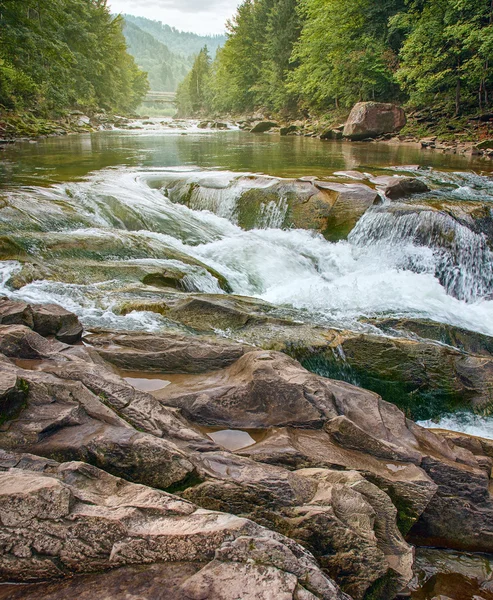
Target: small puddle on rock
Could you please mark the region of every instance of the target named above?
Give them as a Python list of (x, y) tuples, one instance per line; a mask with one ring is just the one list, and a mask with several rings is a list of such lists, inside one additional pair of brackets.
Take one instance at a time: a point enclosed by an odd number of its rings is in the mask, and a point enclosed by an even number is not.
[(253, 445), (265, 438), (266, 432), (257, 430), (241, 430), (225, 429), (221, 430), (201, 427), (201, 430), (217, 444), (230, 451), (236, 451)]
[(163, 389), (168, 386), (171, 382), (162, 378), (161, 379), (153, 378), (145, 378), (123, 377), (129, 383), (135, 388), (141, 391), (151, 392)]

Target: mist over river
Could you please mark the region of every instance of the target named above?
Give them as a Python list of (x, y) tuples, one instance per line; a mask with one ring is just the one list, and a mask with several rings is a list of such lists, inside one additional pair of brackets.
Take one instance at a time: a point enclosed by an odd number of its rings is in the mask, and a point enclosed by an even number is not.
[[(141, 275), (162, 270), (181, 271), (181, 293), (246, 296), (270, 303), (275, 317), (346, 330), (380, 332), (376, 320), (385, 318), (426, 320), (493, 337), (493, 261), (489, 225), (493, 207), (492, 165), (489, 160), (427, 151), (405, 144), (328, 142), (300, 137), (257, 136), (237, 131), (203, 131), (190, 122), (181, 130), (154, 120), (132, 131), (112, 131), (19, 143), (3, 150), (0, 171), (0, 226), (2, 241), (0, 284), (2, 295), (34, 302), (55, 302), (76, 313), (87, 328), (102, 327), (125, 330), (154, 331), (185, 328), (165, 315), (145, 310), (121, 310), (125, 304), (165, 301), (167, 292), (143, 283)], [(364, 183), (372, 187), (374, 178), (411, 173), (426, 183), (431, 191), (412, 200), (412, 208), (382, 199), (363, 214), (345, 240), (329, 241), (316, 230), (285, 227), (289, 206), (282, 196), (259, 207), (249, 228), (242, 226), (239, 188), (247, 183), (254, 188), (271, 185), (270, 178), (314, 178), (352, 183), (340, 170), (366, 173)], [(169, 181), (179, 179), (195, 187), (207, 179), (207, 193), (195, 194), (192, 203), (176, 202), (168, 196)], [(242, 335), (219, 327), (216, 333), (238, 339)], [(471, 209), (483, 211), (477, 220)], [(486, 436), (490, 426), (484, 419)]]

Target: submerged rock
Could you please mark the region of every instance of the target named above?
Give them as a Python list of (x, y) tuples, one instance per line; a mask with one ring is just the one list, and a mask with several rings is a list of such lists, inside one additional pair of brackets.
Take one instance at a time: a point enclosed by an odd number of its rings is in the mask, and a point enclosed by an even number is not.
[(406, 125), (406, 116), (403, 109), (395, 105), (375, 102), (362, 102), (355, 105), (352, 110), (345, 125), (343, 132), (344, 137), (354, 140), (359, 140), (369, 138), (373, 138), (386, 133), (391, 133), (399, 131)]

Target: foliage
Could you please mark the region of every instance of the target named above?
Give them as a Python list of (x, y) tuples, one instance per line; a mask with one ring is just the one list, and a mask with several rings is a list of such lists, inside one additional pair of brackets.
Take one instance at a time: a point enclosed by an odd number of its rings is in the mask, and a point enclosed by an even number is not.
[(188, 73), (192, 65), (192, 60), (173, 53), (166, 46), (150, 34), (142, 30), (130, 21), (125, 20), (123, 31), (128, 45), (128, 51), (135, 59), (140, 68), (147, 73), (151, 89), (155, 91), (174, 92), (179, 84)]
[(136, 26), (145, 32), (151, 35), (158, 41), (166, 46), (173, 54), (189, 58), (190, 65), (194, 58), (204, 46), (208, 47), (210, 53), (214, 56), (219, 48), (224, 44), (226, 38), (222, 35), (217, 35), (203, 36), (193, 33), (180, 31), (175, 28), (157, 21), (152, 20), (142, 17), (124, 14), (125, 21)]
[(208, 101), (207, 98), (210, 75), (210, 70), (211, 60), (206, 46), (199, 53), (195, 60), (191, 70), (179, 87), (177, 91), (177, 102), (181, 116), (197, 115), (207, 110)]
[(490, 0), (434, 0), (429, 2), (414, 2), (408, 16), (411, 26), (410, 33), (404, 43), (401, 53), (401, 67), (397, 75), (398, 79), (414, 104), (421, 105), (443, 99), (454, 105), (455, 114), (459, 114), (463, 100), (472, 105), (478, 98), (480, 109), (489, 103), (488, 90), (493, 86), (493, 74), (491, 69), (493, 56), (493, 5)]
[(0, 0), (0, 104), (9, 109), (19, 110), (28, 109), (44, 115), (62, 113), (70, 108), (99, 109), (103, 108), (112, 111), (130, 111), (137, 107), (148, 88), (146, 75), (139, 70), (132, 57), (127, 53), (121, 18), (111, 16), (105, 0)]
[(274, 114), (321, 113), (334, 108), (350, 108), (355, 102), (371, 100), (409, 103), (417, 108), (438, 104), (447, 115), (490, 110), (493, 85), (493, 0), (340, 0), (339, 0), (243, 0), (234, 18), (228, 25), (228, 35), (224, 47), (219, 50), (211, 67), (201, 112), (222, 113), (231, 112), (236, 114), (260, 110)]

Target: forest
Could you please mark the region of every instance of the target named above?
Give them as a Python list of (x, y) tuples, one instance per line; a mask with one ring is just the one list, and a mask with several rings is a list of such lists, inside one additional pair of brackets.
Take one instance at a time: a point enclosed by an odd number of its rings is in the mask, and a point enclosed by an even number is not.
[(227, 26), (227, 40), (213, 61), (206, 47), (198, 54), (193, 68), (179, 87), (178, 99), (180, 114), (240, 114), (259, 110), (279, 116), (307, 116), (350, 107), (358, 101), (388, 101), (404, 103), (413, 108), (434, 106), (445, 115), (454, 116), (490, 111), (493, 94), (493, 0), (335, 0), (245, 0)]
[(105, 0), (0, 0), (0, 108), (18, 112), (25, 110), (47, 117), (56, 117), (69, 109), (78, 108), (86, 110), (104, 110), (124, 113), (136, 109), (148, 89), (147, 74), (139, 69), (134, 59), (127, 51), (125, 38), (122, 31), (123, 18), (112, 16)]
[(201, 36), (193, 33), (183, 32), (157, 21), (135, 16), (124, 14), (124, 32), (129, 52), (135, 59), (140, 68), (147, 72), (150, 85), (153, 91), (176, 91), (178, 85), (188, 73), (192, 67), (195, 57), (206, 44), (213, 55), (225, 41), (225, 36)]

